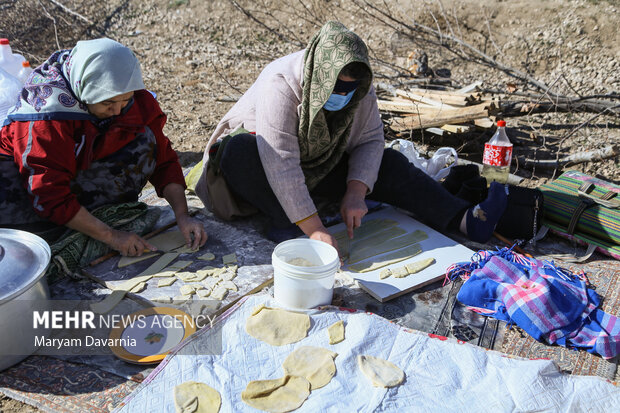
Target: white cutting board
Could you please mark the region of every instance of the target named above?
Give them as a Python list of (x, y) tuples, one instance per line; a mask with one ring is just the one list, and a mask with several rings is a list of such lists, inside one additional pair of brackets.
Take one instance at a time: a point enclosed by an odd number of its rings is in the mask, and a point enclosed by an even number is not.
[[(379, 211), (368, 214), (362, 219), (362, 226), (365, 221), (383, 218), (391, 219), (398, 222), (398, 226), (410, 233), (416, 230), (422, 230), (428, 235), (427, 239), (419, 243), (422, 249), (421, 253), (412, 258), (398, 262), (376, 270), (364, 273), (349, 271), (346, 260), (342, 269), (347, 274), (358, 282), (361, 287), (379, 301), (384, 302), (443, 278), (448, 267), (454, 263), (469, 261), (475, 252), (431, 228), (404, 214), (391, 207), (388, 207)], [(430, 257), (434, 258), (436, 263), (415, 274), (402, 278), (389, 277), (384, 279), (379, 279), (379, 273), (386, 268), (397, 268), (410, 263)], [(346, 224), (342, 223), (329, 228), (330, 233), (334, 234), (346, 228)], [(380, 260), (382, 255), (379, 255), (364, 261), (371, 261)]]

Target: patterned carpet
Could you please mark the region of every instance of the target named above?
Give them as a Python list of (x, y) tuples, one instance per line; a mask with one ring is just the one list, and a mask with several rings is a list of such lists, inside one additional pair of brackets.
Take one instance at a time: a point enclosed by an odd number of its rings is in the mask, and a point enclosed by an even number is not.
[[(509, 330), (503, 322), (481, 316), (468, 310), (455, 300), (461, 283), (446, 284), (435, 283), (386, 303), (380, 303), (358, 288), (340, 280), (334, 291), (334, 304), (370, 311), (406, 327), (442, 336), (449, 336), (487, 348), (502, 351), (513, 356), (528, 358), (546, 358), (554, 360), (565, 373), (581, 375), (596, 375), (620, 384), (617, 360), (609, 361), (582, 351), (573, 351), (562, 347), (545, 345), (537, 342), (516, 327)], [(17, 365), (0, 373), (0, 392), (7, 396), (30, 404), (48, 412), (108, 412), (120, 403), (145, 378), (143, 374), (137, 374), (129, 380), (114, 369), (105, 370), (96, 366), (47, 357), (32, 356)], [(577, 271), (583, 269), (599, 294), (604, 297), (602, 310), (620, 317), (620, 263), (596, 254), (586, 264), (564, 264), (556, 260), (559, 265)], [(546, 254), (566, 252), (573, 247), (554, 238), (550, 238), (539, 244), (537, 258), (544, 258)], [(451, 236), (474, 250), (493, 247), (472, 243), (451, 234)]]
[(136, 388), (139, 383), (83, 364), (77, 364), (49, 357), (31, 356), (22, 362), (0, 374), (0, 391), (9, 397), (27, 403), (47, 412), (109, 412)]

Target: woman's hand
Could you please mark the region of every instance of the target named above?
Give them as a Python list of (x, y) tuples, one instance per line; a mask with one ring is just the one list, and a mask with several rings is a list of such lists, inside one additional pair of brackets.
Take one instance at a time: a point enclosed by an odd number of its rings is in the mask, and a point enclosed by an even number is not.
[(325, 229), (324, 231), (318, 230), (309, 235), (309, 238), (312, 239), (318, 240), (326, 243), (332, 246), (338, 250), (338, 245), (336, 239)]
[(134, 233), (127, 232), (111, 229), (107, 238), (106, 244), (124, 256), (141, 256), (146, 250), (155, 251), (158, 249), (136, 234)]
[(298, 224), (300, 229), (311, 239), (319, 240), (328, 244), (338, 249), (337, 242), (335, 238), (329, 233), (322, 223), (318, 215), (314, 215), (309, 218)]
[(176, 183), (170, 183), (164, 187), (163, 194), (170, 205), (175, 215), (177, 224), (185, 239), (187, 246), (192, 249), (197, 249), (205, 244), (207, 240), (207, 236), (203, 224), (198, 220), (189, 216), (188, 209), (183, 186)]
[(67, 227), (83, 233), (95, 239), (104, 243), (114, 250), (118, 251), (125, 256), (140, 256), (147, 250), (155, 251), (157, 249), (137, 234), (116, 230), (112, 228), (92, 215), (83, 207), (82, 207), (70, 221), (66, 223)]
[(362, 219), (368, 211), (366, 204), (364, 200), (368, 187), (360, 181), (353, 180), (348, 182), (347, 186), (347, 190), (341, 202), (340, 213), (346, 225), (349, 238), (352, 239), (354, 234), (354, 229), (360, 226)]
[(186, 214), (179, 214), (181, 215), (176, 217), (177, 224), (185, 239), (187, 246), (192, 249), (195, 250), (204, 245), (208, 238), (202, 222), (197, 219), (193, 218)]

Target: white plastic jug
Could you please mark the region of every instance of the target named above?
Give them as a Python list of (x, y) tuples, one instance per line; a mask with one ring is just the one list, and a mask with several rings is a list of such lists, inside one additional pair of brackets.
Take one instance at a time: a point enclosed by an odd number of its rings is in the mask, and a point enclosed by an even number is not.
[(1, 68), (13, 76), (17, 77), (19, 73), (22, 69), (22, 63), (26, 59), (20, 54), (13, 53), (9, 43), (9, 40), (5, 38), (0, 38), (0, 68)]
[(2, 125), (6, 117), (7, 113), (15, 104), (17, 102), (18, 96), (22, 88), (21, 82), (15, 77), (11, 75), (1, 68), (0, 69), (0, 128)]
[(29, 62), (30, 61), (23, 61), (21, 65), (22, 67), (17, 77), (19, 81), (24, 85), (26, 81), (30, 75), (33, 71), (33, 70)]

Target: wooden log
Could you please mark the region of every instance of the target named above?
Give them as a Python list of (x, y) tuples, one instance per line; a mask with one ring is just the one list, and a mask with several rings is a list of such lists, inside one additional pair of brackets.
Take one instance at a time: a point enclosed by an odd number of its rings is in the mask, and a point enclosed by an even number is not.
[(397, 89), (396, 92), (397, 95), (411, 100), (417, 102), (425, 103), (429, 105), (438, 107), (457, 108), (454, 106), (443, 102), (443, 101), (430, 98), (418, 93)]
[(519, 165), (525, 168), (553, 169), (560, 168), (564, 166), (573, 165), (586, 162), (593, 162), (617, 157), (620, 153), (620, 145), (610, 145), (596, 150), (584, 152), (580, 152), (561, 158), (557, 160), (553, 159), (545, 160), (535, 160), (522, 157), (518, 157)]
[(448, 108), (432, 114), (421, 114), (417, 116), (399, 117), (394, 117), (390, 126), (394, 131), (399, 132), (408, 130), (426, 128), (473, 121), (480, 118), (485, 118), (494, 113), (496, 109), (493, 103), (483, 103), (478, 105), (459, 108)]
[(467, 96), (463, 95), (446, 94), (436, 93), (430, 91), (420, 90), (413, 91), (409, 91), (409, 93), (425, 98), (430, 99), (441, 104), (461, 107), (467, 105)]
[(474, 119), (474, 124), (479, 127), (487, 129), (492, 127), (495, 125), (494, 121), (489, 118), (481, 118), (479, 119)]
[(438, 136), (442, 136), (447, 132), (443, 130), (444, 129), (433, 127), (431, 128), (427, 128), (426, 131), (433, 134)]
[(431, 110), (435, 111), (438, 109), (434, 106), (430, 106), (426, 104), (410, 101), (412, 100), (406, 100), (402, 102), (390, 100), (379, 100), (378, 98), (377, 102), (379, 110), (383, 111), (401, 113), (417, 113), (422, 111)]
[(464, 105), (480, 102), (482, 94), (479, 92), (474, 92), (466, 94), (457, 93), (456, 91), (448, 90), (443, 90), (421, 89), (420, 88), (408, 90), (411, 93), (429, 98), (433, 100), (442, 102), (446, 104), (457, 106), (466, 106)]
[(441, 125), (441, 129), (452, 133), (465, 133), (470, 131), (471, 127), (468, 125), (461, 125), (447, 124), (442, 126)]
[(466, 94), (472, 92), (479, 89), (482, 85), (484, 83), (481, 81), (477, 81), (473, 83), (462, 88), (456, 91), (459, 93), (464, 94)]
[(503, 101), (501, 104), (501, 115), (504, 117), (509, 117), (524, 116), (530, 114), (554, 112), (575, 112), (598, 113), (606, 112), (611, 115), (620, 116), (620, 105), (617, 101), (613, 102), (578, 100), (578, 99), (560, 99), (554, 102), (546, 101), (533, 102), (535, 101)]

